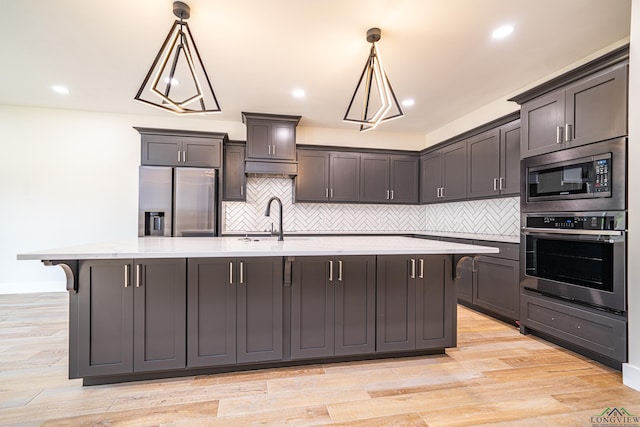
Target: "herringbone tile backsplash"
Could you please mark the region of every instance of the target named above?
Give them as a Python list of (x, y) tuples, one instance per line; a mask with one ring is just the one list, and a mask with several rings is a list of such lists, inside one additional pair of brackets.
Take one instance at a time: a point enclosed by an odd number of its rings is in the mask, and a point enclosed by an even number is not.
[(222, 230), (226, 233), (261, 232), (270, 229), (272, 223), (278, 228), (278, 210), (275, 201), (271, 210), (271, 217), (264, 216), (268, 199), (273, 196), (279, 197), (283, 202), (284, 232), (328, 232), (333, 231), (350, 232), (392, 232), (449, 231), (454, 232), (507, 235), (517, 235), (519, 222), (519, 198), (497, 199), (421, 206), (411, 205), (328, 204), (322, 203), (292, 203), (293, 180), (285, 178), (248, 177), (246, 189), (247, 202), (223, 202)]

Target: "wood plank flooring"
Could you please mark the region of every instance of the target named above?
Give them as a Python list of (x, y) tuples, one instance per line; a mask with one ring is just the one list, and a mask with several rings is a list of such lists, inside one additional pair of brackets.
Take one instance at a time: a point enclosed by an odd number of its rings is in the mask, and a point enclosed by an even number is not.
[(0, 295), (0, 425), (32, 426), (109, 425), (246, 426), (259, 425), (420, 426), (592, 426), (592, 417), (601, 414), (607, 408), (625, 408), (629, 413), (640, 416), (640, 393), (622, 385), (619, 372), (531, 336), (522, 336), (515, 328), (459, 306), (458, 325), (458, 348), (447, 350), (445, 355), (316, 365), (89, 387), (83, 387), (80, 380), (67, 380), (67, 331), (68, 301), (65, 293), (44, 294)]

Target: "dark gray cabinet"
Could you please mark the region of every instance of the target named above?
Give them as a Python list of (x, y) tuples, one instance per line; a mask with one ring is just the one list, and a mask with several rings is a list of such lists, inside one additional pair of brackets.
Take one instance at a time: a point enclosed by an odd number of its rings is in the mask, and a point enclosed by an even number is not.
[(246, 201), (246, 177), (244, 168), (245, 162), (245, 144), (225, 144), (224, 149), (223, 178), (223, 201)]
[(283, 356), (283, 262), (281, 257), (262, 257), (258, 258), (215, 258), (189, 259), (188, 308), (188, 340), (187, 344), (188, 366), (194, 367), (281, 360)]
[(302, 257), (295, 260), (292, 266), (291, 309), (291, 359), (299, 359), (361, 354), (370, 354), (375, 352), (375, 316), (376, 256), (349, 256), (347, 257)]
[(300, 119), (300, 116), (284, 116), (268, 114), (252, 113), (247, 113), (243, 112), (242, 117), (247, 127), (247, 146), (246, 159), (264, 159), (287, 160), (295, 161), (296, 156), (296, 127)]
[(395, 203), (414, 204), (419, 202), (419, 160), (416, 156), (408, 155), (396, 155), (370, 154), (361, 154), (360, 201), (370, 203)]
[(219, 168), (221, 164), (222, 147), (223, 137), (201, 137), (172, 135), (152, 134), (146, 134), (142, 133), (142, 140), (141, 165), (148, 165), (171, 166), (195, 167), (204, 167)]
[(421, 203), (427, 203), (461, 200), (467, 198), (467, 141), (463, 140), (449, 145), (429, 153), (424, 154), (421, 159)]
[(455, 302), (451, 280), (451, 257), (442, 255), (414, 256), (391, 255), (377, 257), (377, 286), (376, 351), (381, 352), (398, 352), (417, 349), (441, 348), (455, 344), (455, 326), (452, 314), (455, 309)]
[(359, 202), (360, 178), (360, 154), (348, 152), (335, 152), (320, 150), (298, 150), (298, 174), (295, 179), (296, 190), (295, 195), (296, 202)]
[(467, 195), (468, 199), (506, 195), (519, 194), (520, 168), (520, 132), (519, 121), (517, 121), (482, 133), (467, 139), (468, 161), (468, 172)]
[(522, 124), (521, 154), (522, 158), (627, 135), (627, 82), (628, 64), (623, 62), (523, 103), (521, 108)]
[(185, 368), (186, 328), (186, 261), (182, 259), (150, 259), (146, 260), (100, 260), (80, 262), (78, 282), (78, 374), (82, 377), (88, 377)]

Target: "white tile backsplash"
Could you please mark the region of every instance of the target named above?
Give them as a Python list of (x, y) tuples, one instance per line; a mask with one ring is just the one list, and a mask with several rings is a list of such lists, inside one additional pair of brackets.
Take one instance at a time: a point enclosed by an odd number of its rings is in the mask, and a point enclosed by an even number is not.
[(268, 199), (273, 196), (279, 197), (283, 202), (284, 232), (413, 232), (436, 231), (500, 235), (519, 235), (519, 198), (507, 198), (428, 205), (397, 205), (298, 203), (292, 203), (293, 180), (288, 178), (248, 177), (246, 186), (247, 202), (223, 202), (222, 229), (224, 233), (261, 232), (270, 229), (271, 223), (278, 227), (278, 214), (277, 203), (273, 203), (270, 217), (263, 216)]

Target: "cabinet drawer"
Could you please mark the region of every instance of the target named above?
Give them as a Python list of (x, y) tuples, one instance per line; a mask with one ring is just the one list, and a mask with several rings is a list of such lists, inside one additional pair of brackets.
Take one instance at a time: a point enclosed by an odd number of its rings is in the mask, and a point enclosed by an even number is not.
[(492, 247), (497, 248), (501, 251), (496, 254), (482, 254), (486, 256), (501, 258), (519, 261), (519, 243), (509, 243), (489, 241), (476, 240), (472, 243), (475, 245)]
[(547, 334), (621, 362), (626, 362), (627, 358), (626, 337), (627, 325), (624, 317), (584, 307), (534, 294), (524, 291), (521, 297), (521, 321), (524, 326)]

